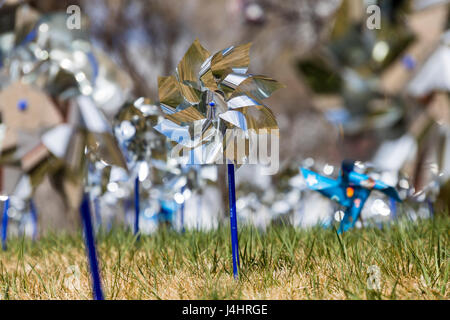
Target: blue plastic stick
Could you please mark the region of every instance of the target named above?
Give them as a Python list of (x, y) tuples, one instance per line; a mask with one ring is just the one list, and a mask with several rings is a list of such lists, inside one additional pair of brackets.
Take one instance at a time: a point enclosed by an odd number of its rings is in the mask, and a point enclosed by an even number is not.
[(3, 251), (6, 251), (7, 247), (6, 240), (7, 242), (7, 232), (8, 224), (9, 216), (8, 218), (9, 201), (10, 201), (8, 197), (7, 199), (4, 203), (4, 206), (2, 220), (1, 233), (2, 247)]
[(397, 205), (395, 199), (391, 197), (389, 197), (389, 202), (391, 211), (391, 215), (394, 220), (397, 219)]
[(231, 239), (232, 247), (233, 269), (233, 275), (236, 280), (238, 277), (238, 268), (240, 264), (239, 257), (238, 232), (237, 225), (236, 208), (235, 185), (235, 173), (234, 164), (227, 164), (228, 168), (228, 176), (229, 198), (230, 219)]
[(139, 232), (139, 226), (140, 208), (140, 203), (139, 188), (140, 186), (139, 179), (137, 176), (135, 179), (134, 196), (135, 216), (134, 233), (136, 236)]
[(33, 230), (32, 239), (35, 241), (37, 239), (38, 231), (38, 221), (37, 210), (33, 200), (31, 198), (30, 201), (30, 207), (32, 222), (33, 226)]
[[(181, 205), (180, 210), (181, 222), (180, 220), (181, 226), (182, 233), (185, 233), (184, 219), (185, 209), (185, 202), (184, 200), (182, 204)], [(183, 186), (181, 190), (181, 192), (183, 195), (186, 187), (187, 186)]]
[(429, 211), (431, 217), (434, 217), (434, 207), (432, 201), (428, 198), (426, 199)]
[(98, 61), (93, 53), (94, 52), (89, 52), (87, 56), (93, 70), (92, 83), (93, 84), (95, 85), (98, 75), (99, 71), (99, 68)]
[(95, 300), (104, 300), (102, 289), (99, 268), (98, 264), (97, 255), (92, 224), (89, 199), (89, 196), (86, 192), (83, 196), (82, 205), (81, 203), (80, 211), (84, 228), (84, 232), (86, 244), (86, 247), (88, 255), (93, 284), (93, 296)]

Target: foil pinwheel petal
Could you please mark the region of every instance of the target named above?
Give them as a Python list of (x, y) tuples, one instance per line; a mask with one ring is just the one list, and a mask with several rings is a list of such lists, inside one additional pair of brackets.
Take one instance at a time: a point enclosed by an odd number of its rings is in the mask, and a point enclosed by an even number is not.
[(39, 89), (29, 85), (20, 82), (16, 82), (3, 89), (0, 93), (0, 111), (2, 115), (2, 121), (8, 125), (8, 127), (14, 130), (26, 130), (31, 131), (52, 126), (62, 122), (62, 118), (55, 105), (51, 102), (50, 98)]
[(415, 97), (422, 97), (436, 91), (450, 92), (450, 44), (439, 46), (423, 67), (409, 84), (408, 89), (409, 94)]
[(89, 59), (95, 70), (94, 74), (95, 82), (91, 96), (96, 104), (109, 118), (113, 117), (127, 100), (133, 86), (131, 78), (127, 73), (118, 66), (104, 53), (98, 50), (93, 50), (92, 53), (88, 53)]
[[(33, 86), (18, 82), (5, 87), (0, 93), (0, 112), (4, 129), (4, 133), (1, 140), (0, 157), (1, 164), (7, 166), (15, 168), (16, 172), (20, 172), (17, 179), (11, 178), (3, 187), (6, 194), (23, 197), (27, 194), (32, 194), (36, 188), (46, 175), (52, 168), (51, 163), (55, 160), (47, 149), (41, 142), (40, 136), (45, 130), (61, 123), (63, 120), (56, 106), (46, 94), (39, 89)], [(24, 192), (25, 185), (30, 191)]]
[(236, 47), (232, 46), (220, 51), (215, 54), (202, 65), (200, 73), (200, 77), (210, 72), (211, 72), (217, 83), (217, 78), (221, 81), (229, 74), (233, 72), (238, 73), (244, 74), (247, 72), (250, 61), (249, 54), (251, 43), (247, 43), (249, 44), (241, 45)]
[(2, 175), (0, 178), (0, 184), (1, 188), (0, 193), (3, 196), (7, 195), (5, 196), (13, 195), (16, 191), (18, 186), (21, 179), (24, 175), (21, 169), (15, 166), (11, 166), (3, 165), (2, 168)]
[(196, 39), (177, 66), (177, 72), (180, 82), (187, 85), (190, 85), (199, 90), (201, 89), (201, 84), (199, 81), (198, 75), (202, 66), (203, 62), (210, 56), (209, 52), (201, 46), (200, 42)]
[(274, 115), (261, 101), (283, 86), (275, 80), (263, 76), (248, 74), (250, 44), (227, 48), (212, 55), (195, 40), (178, 65), (175, 76), (160, 77), (158, 82), (160, 106), (166, 118), (154, 128), (176, 143), (187, 149), (189, 161), (193, 161), (197, 164), (212, 164), (225, 156), (234, 163), (243, 163), (248, 154), (234, 156), (225, 150), (229, 142), (225, 141), (227, 130), (239, 130), (247, 134), (242, 135), (248, 137), (248, 131), (253, 130), (258, 134), (261, 129), (272, 130), (278, 128)]
[(257, 106), (238, 108), (234, 109), (226, 112), (220, 115), (221, 118), (233, 125), (245, 131), (252, 129), (256, 132), (260, 130), (264, 129), (269, 131), (273, 129), (279, 129), (274, 115), (270, 109), (263, 105), (259, 105), (261, 106)]
[(85, 153), (86, 152), (91, 161), (102, 161), (107, 164), (127, 168), (126, 163), (120, 150), (117, 145), (108, 122), (102, 113), (93, 102), (91, 98), (84, 96), (80, 96), (71, 104), (67, 122), (56, 127), (46, 133), (43, 137), (43, 142), (49, 150), (53, 152), (55, 156), (65, 161), (72, 170), (76, 172), (85, 167), (84, 161)]
[(164, 119), (162, 122), (155, 126), (155, 129), (164, 135), (169, 137), (175, 142), (183, 145), (190, 148), (195, 147), (200, 141), (198, 138), (196, 144), (195, 139), (192, 140), (185, 137), (190, 137), (189, 131), (189, 126), (182, 126), (174, 122), (167, 119)]

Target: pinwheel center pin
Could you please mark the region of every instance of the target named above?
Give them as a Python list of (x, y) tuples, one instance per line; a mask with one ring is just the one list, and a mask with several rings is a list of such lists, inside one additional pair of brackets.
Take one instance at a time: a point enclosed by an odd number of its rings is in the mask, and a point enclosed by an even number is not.
[(402, 58), (402, 62), (405, 68), (410, 71), (414, 69), (416, 65), (416, 62), (414, 58), (410, 55), (406, 55)]
[(17, 106), (20, 111), (24, 111), (28, 108), (28, 104), (27, 100), (23, 99), (21, 100), (19, 100), (18, 104), (17, 102)]
[(348, 198), (352, 198), (354, 194), (354, 189), (350, 187), (349, 186), (346, 190), (347, 196)]

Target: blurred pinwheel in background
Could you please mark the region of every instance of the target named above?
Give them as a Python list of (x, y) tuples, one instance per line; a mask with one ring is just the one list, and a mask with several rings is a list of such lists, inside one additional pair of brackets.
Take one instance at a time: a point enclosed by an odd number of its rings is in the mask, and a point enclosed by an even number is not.
[(79, 94), (90, 95), (97, 105), (110, 117), (115, 114), (120, 106), (125, 100), (132, 86), (130, 77), (114, 64), (108, 56), (101, 51), (92, 47), (87, 31), (88, 21), (83, 18), (79, 29), (68, 29), (66, 25), (67, 16), (62, 13), (56, 13), (41, 15), (27, 5), (17, 7), (15, 15), (17, 21), (12, 31), (3, 34), (3, 38), (13, 40), (14, 45), (4, 57), (4, 64), (10, 79), (22, 79), (22, 81), (37, 83), (43, 87), (53, 96), (63, 99)]
[[(448, 115), (449, 106), (448, 95), (449, 82), (448, 75), (449, 58), (448, 41), (448, 31), (444, 33), (445, 24), (439, 16), (446, 17), (446, 6), (429, 9), (428, 18), (436, 24), (433, 29), (425, 34), (418, 32), (419, 38), (418, 44), (410, 49), (411, 53), (410, 58), (415, 61), (414, 68), (409, 69), (407, 74), (401, 77), (403, 95), (402, 98), (408, 106), (408, 112), (405, 116), (406, 129), (401, 136), (393, 140), (385, 141), (376, 152), (373, 159), (374, 163), (382, 169), (388, 171), (398, 183), (408, 187), (408, 199), (412, 202), (426, 202), (430, 208), (439, 196), (438, 207), (448, 207), (445, 194), (448, 190), (445, 184), (448, 180), (449, 161), (448, 152), (448, 128), (449, 124)], [(422, 30), (418, 27), (416, 31)]]
[[(321, 45), (308, 55), (301, 59), (298, 66), (302, 76), (314, 94), (315, 105), (321, 110), (329, 121), (342, 127), (344, 135), (352, 136), (377, 130), (378, 139), (383, 139), (397, 135), (402, 129), (402, 118), (405, 106), (395, 92), (386, 93), (378, 79), (391, 70), (408, 47), (414, 40), (414, 34), (403, 20), (407, 10), (406, 1), (374, 1), (376, 3), (343, 1), (336, 15), (331, 34), (325, 45)], [(382, 7), (379, 24), (384, 28), (375, 28), (369, 29), (366, 25), (366, 9), (373, 4), (377, 4)]]
[[(155, 130), (154, 126), (158, 125), (163, 119), (161, 112), (158, 106), (152, 103), (149, 99), (141, 97), (134, 101), (125, 103), (121, 108), (117, 114), (114, 121), (114, 131), (117, 138), (127, 159), (128, 166), (131, 172), (130, 178), (134, 181), (134, 205), (135, 209), (134, 226), (134, 233), (139, 233), (140, 209), (142, 199), (146, 200), (145, 203), (157, 203), (159, 199), (163, 194), (160, 189), (164, 186), (163, 180), (168, 178), (169, 174), (173, 176), (181, 173), (181, 171), (176, 160), (168, 158), (168, 143), (165, 137)], [(155, 225), (151, 230), (155, 230), (158, 224), (157, 217), (160, 210), (153, 210), (152, 215)], [(147, 212), (146, 216), (150, 216), (149, 208), (145, 208), (142, 212)], [(151, 208), (158, 208), (158, 204), (154, 204)]]
[(60, 170), (56, 175), (62, 178), (62, 183), (69, 205), (74, 208), (78, 207), (81, 201), (84, 190), (84, 184), (86, 183), (88, 162), (94, 163), (100, 161), (109, 166), (114, 165), (126, 169), (127, 166), (119, 147), (112, 133), (112, 129), (101, 111), (96, 106), (90, 97), (82, 95), (70, 102), (67, 115), (65, 113), (65, 123), (59, 125), (46, 132), (42, 138), (44, 144), (52, 154), (62, 161), (63, 165)]
[(302, 173), (305, 178), (306, 183), (308, 187), (319, 192), (347, 208), (339, 228), (339, 233), (345, 232), (354, 227), (359, 218), (364, 205), (372, 190), (378, 190), (387, 195), (397, 202), (401, 200), (395, 188), (387, 185), (379, 180), (375, 180), (366, 175), (359, 173), (355, 170), (355, 161), (345, 160), (342, 165), (340, 176), (337, 181), (321, 175), (307, 169), (301, 168)]
[[(65, 28), (66, 18), (65, 14), (53, 14), (41, 16), (27, 5), (16, 8), (16, 19), (22, 23), (15, 25), (14, 32), (15, 46), (5, 58), (3, 71), (7, 74), (9, 82), (19, 81), (23, 84), (31, 84), (49, 96), (49, 100), (54, 104), (54, 115), (47, 116), (37, 108), (34, 115), (46, 119), (59, 119), (52, 122), (52, 126), (41, 126), (37, 121), (35, 125), (41, 130), (40, 135), (33, 136), (40, 138), (47, 149), (65, 165), (67, 177), (78, 185), (80, 191), (84, 181), (84, 176), (86, 164), (84, 159), (85, 151), (91, 156), (91, 160), (95, 160), (96, 155), (107, 163), (111, 162), (123, 166), (124, 162), (118, 148), (114, 146), (115, 141), (106, 118), (98, 107), (101, 103), (95, 99), (95, 90), (100, 70), (98, 62), (92, 52), (86, 32), (79, 30), (72, 32)], [(66, 193), (69, 204), (73, 207), (78, 207), (81, 197), (79, 192), (70, 192)], [(22, 15), (26, 15), (27, 19), (17, 19)]]
[[(129, 90), (128, 86), (130, 81), (124, 73), (100, 52), (94, 53), (85, 29), (69, 30), (66, 26), (66, 14), (60, 13), (43, 15), (26, 5), (6, 7), (15, 12), (9, 16), (14, 18), (3, 28), (6, 32), (2, 34), (2, 39), (10, 39), (13, 44), (4, 59), (2, 72), (7, 78), (7, 83), (19, 82), (23, 85), (32, 85), (45, 93), (56, 111), (49, 114), (47, 121), (57, 118), (59, 120), (52, 122), (52, 130), (45, 132), (50, 126), (41, 126), (37, 121), (35, 125), (40, 130), (39, 135), (34, 135), (35, 140), (42, 138), (45, 145), (59, 160), (64, 159), (72, 180), (78, 180), (77, 184), (82, 186), (84, 179), (84, 168), (84, 146), (87, 146), (87, 154), (92, 156), (90, 160), (95, 160), (96, 152), (103, 153), (98, 159), (124, 166), (124, 162), (117, 147), (112, 146), (115, 144), (107, 119), (98, 108), (107, 105), (105, 112), (121, 103)], [(46, 119), (45, 112), (39, 113), (39, 108), (34, 115)], [(78, 207), (79, 201), (68, 201), (72, 207)], [(70, 197), (80, 199), (79, 192), (75, 195), (70, 192)], [(87, 19), (81, 19), (82, 26), (87, 26)], [(105, 156), (108, 152), (111, 156), (108, 160)], [(26, 104), (26, 99), (21, 99), (22, 104)], [(111, 91), (119, 92), (111, 95)], [(71, 144), (74, 140), (78, 144)]]
[(36, 229), (37, 220), (35, 207), (32, 198), (37, 187), (52, 168), (56, 160), (42, 143), (41, 136), (45, 130), (62, 123), (63, 120), (56, 107), (47, 94), (36, 87), (18, 82), (14, 82), (4, 88), (0, 93), (0, 109), (2, 133), (0, 149), (1, 177), (0, 187), (2, 195), (6, 197), (2, 222), (2, 245), (6, 250), (6, 244), (9, 204), (12, 197), (29, 203)]
[(114, 127), (115, 134), (119, 142), (127, 152), (126, 157), (130, 169), (138, 170), (138, 165), (143, 161), (155, 163), (159, 160), (166, 164), (167, 153), (166, 151), (165, 138), (152, 128), (162, 121), (163, 117), (158, 106), (152, 103), (149, 99), (144, 98), (140, 98), (132, 102), (126, 102), (115, 116)]
[[(416, 105), (418, 111), (414, 119), (412, 119), (409, 132), (416, 139), (416, 150), (413, 164), (410, 169), (415, 191), (421, 193), (429, 190), (429, 186), (435, 183), (444, 187), (440, 196), (442, 202), (439, 206), (449, 208), (448, 197), (448, 183), (450, 175), (450, 71), (450, 31), (447, 31), (441, 38), (435, 49), (414, 76), (407, 88), (408, 95), (412, 98), (411, 104)], [(438, 195), (435, 192), (429, 196), (433, 202)]]

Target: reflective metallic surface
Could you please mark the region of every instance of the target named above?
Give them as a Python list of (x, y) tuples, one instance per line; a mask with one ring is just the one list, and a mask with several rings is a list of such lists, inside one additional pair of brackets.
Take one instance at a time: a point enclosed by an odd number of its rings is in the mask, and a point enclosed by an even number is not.
[(282, 87), (280, 83), (267, 77), (248, 74), (249, 54), (250, 44), (227, 48), (212, 55), (195, 40), (178, 65), (175, 75), (167, 77), (160, 77), (158, 83), (161, 108), (165, 114), (165, 119), (154, 128), (173, 141), (182, 145), (189, 150), (189, 163), (202, 164), (211, 164), (224, 157), (235, 163), (242, 164), (248, 156), (248, 149), (244, 155), (227, 151), (228, 143), (225, 136), (226, 132), (245, 133), (252, 129), (258, 134), (261, 130), (279, 129), (273, 114), (268, 107), (263, 104), (261, 100), (269, 97), (273, 92)]

